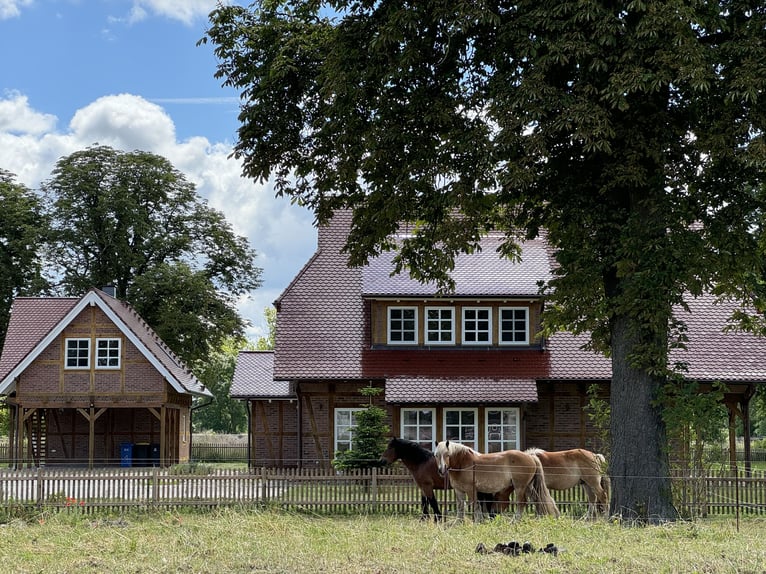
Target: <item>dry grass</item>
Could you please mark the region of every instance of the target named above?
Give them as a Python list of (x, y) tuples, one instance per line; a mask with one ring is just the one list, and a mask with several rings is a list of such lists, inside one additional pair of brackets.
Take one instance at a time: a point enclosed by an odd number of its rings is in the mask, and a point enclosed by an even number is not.
[[(738, 533), (733, 519), (680, 523), (658, 527), (627, 527), (601, 522), (526, 518), (515, 524), (502, 517), (482, 525), (422, 523), (413, 516), (318, 517), (267, 511), (225, 510), (213, 512), (138, 514), (110, 517), (65, 512), (31, 521), (19, 520), (0, 526), (0, 558), (5, 572), (77, 573), (149, 573), (154, 572), (225, 573), (404, 573), (408, 574), (514, 572), (602, 572), (606, 573), (663, 572), (761, 572), (766, 570), (766, 519), (743, 519)], [(510, 540), (528, 541), (538, 548), (552, 542), (563, 551), (557, 556), (540, 553), (512, 557), (497, 553), (479, 554), (475, 550), (479, 541), (489, 548)]]

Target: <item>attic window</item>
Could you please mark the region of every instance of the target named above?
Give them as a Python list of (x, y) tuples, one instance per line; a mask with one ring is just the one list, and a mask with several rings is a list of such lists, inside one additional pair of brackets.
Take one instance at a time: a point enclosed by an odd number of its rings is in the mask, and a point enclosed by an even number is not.
[(121, 340), (118, 338), (99, 338), (96, 342), (96, 368), (103, 369), (120, 369), (121, 345)]
[(418, 343), (417, 307), (388, 307), (388, 344), (407, 344), (414, 345)]
[(487, 345), (491, 344), (492, 322), (491, 308), (467, 307), (463, 308), (462, 331), (462, 342), (466, 345)]
[(507, 307), (499, 309), (500, 318), (499, 323), (499, 339), (501, 345), (524, 345), (528, 344), (528, 308), (524, 307)]
[(454, 309), (451, 307), (426, 307), (426, 340), (427, 344), (454, 344)]
[(65, 367), (71, 369), (88, 369), (90, 365), (90, 339), (74, 338), (69, 338), (65, 340), (66, 350)]

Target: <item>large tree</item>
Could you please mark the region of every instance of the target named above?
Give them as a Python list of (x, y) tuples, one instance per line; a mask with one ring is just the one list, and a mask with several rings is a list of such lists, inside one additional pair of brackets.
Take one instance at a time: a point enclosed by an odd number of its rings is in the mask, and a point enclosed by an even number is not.
[(754, 240), (766, 154), (766, 18), (763, 2), (667, 0), (594, 2), (530, 0), (447, 1), (264, 0), (249, 7), (221, 6), (211, 14), (210, 26), (202, 42), (212, 41), (219, 61), (216, 76), (241, 91), (240, 129), (235, 151), (248, 177), (276, 179), (278, 192), (312, 207), (322, 222), (337, 208), (353, 209), (353, 227), (346, 247), (351, 265), (392, 246), (389, 238), (402, 220), (418, 221), (417, 231), (398, 245), (397, 264), (418, 279), (436, 279), (449, 290), (448, 274), (455, 254), (476, 249), (480, 234), (494, 228), (507, 232), (505, 256), (516, 256), (518, 239), (545, 232), (559, 262), (554, 278), (547, 287), (546, 326), (591, 334), (592, 347), (611, 354), (613, 373), (611, 393), (612, 510), (628, 519), (659, 521), (677, 517), (671, 501), (664, 422), (657, 392), (676, 373), (667, 360), (669, 347), (683, 340), (683, 329), (672, 316), (685, 295), (762, 278), (761, 255)]
[(0, 349), (2, 347), (10, 317), (10, 308), (15, 297), (26, 295), (39, 295), (45, 288), (47, 284), (43, 277), (39, 248), (47, 232), (47, 224), (39, 196), (22, 184), (17, 182), (13, 174), (0, 169), (0, 257)]
[(94, 146), (58, 160), (50, 179), (43, 183), (52, 224), (52, 232), (47, 252), (64, 293), (78, 295), (92, 287), (115, 286), (117, 297), (129, 301), (168, 345), (192, 367), (203, 360), (229, 336), (243, 336), (246, 323), (236, 309), (237, 299), (259, 286), (261, 270), (254, 263), (255, 253), (246, 238), (236, 235), (222, 213), (209, 207), (197, 194), (194, 186), (163, 157), (144, 151), (123, 152), (104, 146)]

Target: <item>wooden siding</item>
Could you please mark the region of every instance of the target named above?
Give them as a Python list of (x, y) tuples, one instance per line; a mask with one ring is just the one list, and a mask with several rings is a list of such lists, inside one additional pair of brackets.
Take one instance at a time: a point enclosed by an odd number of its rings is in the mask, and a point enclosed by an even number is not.
[[(328, 468), (333, 457), (334, 429), (334, 409), (339, 408), (355, 408), (367, 403), (357, 390), (364, 385), (360, 382), (318, 382), (302, 383), (299, 391), (301, 414), (295, 401), (250, 400), (251, 418), (251, 460), (253, 465), (285, 467), (300, 466)], [(562, 450), (572, 448), (602, 449), (598, 432), (585, 409), (588, 402), (587, 389), (590, 384), (579, 382), (538, 383), (539, 402), (527, 404), (501, 404), (488, 406), (471, 404), (434, 405), (430, 404), (407, 404), (406, 408), (435, 408), (436, 440), (443, 440), (443, 415), (445, 408), (477, 408), (478, 443), (481, 450), (485, 444), (486, 410), (496, 408), (520, 408), (520, 448), (540, 447), (549, 450)], [(387, 411), (392, 436), (400, 436), (400, 406), (387, 404), (378, 396), (375, 403)], [(608, 399), (608, 386), (602, 384), (600, 397)], [(296, 432), (300, 417), (301, 435)]]
[[(371, 326), (371, 340), (373, 346), (383, 346), (388, 345), (387, 336), (388, 307), (413, 307), (417, 309), (418, 321), (418, 340), (417, 345), (422, 346), (430, 345), (425, 340), (426, 309), (433, 307), (448, 307), (454, 309), (454, 318), (455, 340), (454, 346), (441, 344), (432, 346), (448, 348), (462, 345), (462, 308), (486, 307), (491, 309), (492, 315), (492, 343), (488, 346), (506, 348), (514, 346), (498, 344), (499, 309), (507, 307), (523, 307), (528, 309), (529, 328), (528, 337), (531, 346), (541, 344), (537, 338), (540, 328), (540, 318), (542, 306), (539, 302), (505, 300), (501, 301), (493, 300), (489, 301), (456, 299), (410, 300), (403, 299), (399, 301), (385, 300), (374, 300), (370, 302)], [(479, 347), (483, 345), (466, 345), (470, 347)], [(408, 345), (394, 345), (404, 347)]]

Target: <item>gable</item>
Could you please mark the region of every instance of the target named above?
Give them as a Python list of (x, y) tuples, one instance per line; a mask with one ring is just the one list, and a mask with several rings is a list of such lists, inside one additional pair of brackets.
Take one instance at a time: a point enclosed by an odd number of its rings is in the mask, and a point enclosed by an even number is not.
[(0, 394), (9, 394), (13, 390), (16, 378), (30, 366), (67, 329), (76, 324), (78, 316), (88, 307), (97, 307), (109, 321), (109, 329), (115, 329), (132, 344), (135, 348), (170, 385), (177, 393), (205, 396), (213, 396), (165, 345), (129, 305), (105, 294), (99, 290), (93, 289), (80, 299), (66, 298), (16, 298), (11, 311), (11, 317), (0, 363)]

